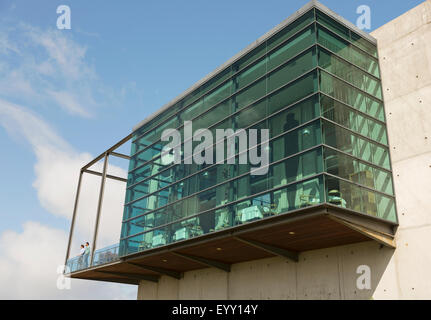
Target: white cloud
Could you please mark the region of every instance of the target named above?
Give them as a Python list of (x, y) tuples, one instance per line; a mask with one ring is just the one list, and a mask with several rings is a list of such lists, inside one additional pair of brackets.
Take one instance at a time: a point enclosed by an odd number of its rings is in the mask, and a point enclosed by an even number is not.
[[(41, 206), (55, 216), (70, 220), (72, 215), (79, 170), (94, 157), (90, 154), (76, 150), (55, 131), (38, 113), (38, 109), (56, 108), (71, 115), (87, 118), (94, 116), (96, 109), (108, 100), (115, 105), (116, 94), (106, 89), (92, 66), (88, 63), (87, 48), (74, 41), (72, 35), (53, 29), (44, 30), (27, 25), (16, 23), (13, 27), (0, 25), (0, 53), (2, 57), (0, 64), (0, 126), (4, 127), (11, 136), (23, 139), (30, 145), (37, 161), (34, 165), (35, 177), (33, 184)], [(56, 287), (58, 265), (64, 263), (68, 230), (57, 229), (32, 221), (27, 221), (20, 232), (9, 230), (0, 235), (0, 298), (56, 298), (78, 298), (83, 299), (102, 298), (136, 298), (136, 287), (80, 280), (72, 280), (72, 290), (59, 291)], [(125, 191), (125, 184), (117, 181), (108, 181), (106, 185), (102, 214), (97, 242), (97, 249), (119, 241)], [(101, 177), (86, 175), (83, 182), (71, 253), (71, 257), (76, 254), (80, 243), (92, 240), (97, 202)], [(109, 174), (125, 177), (127, 172), (120, 167), (109, 165)], [(98, 163), (92, 169), (100, 172), (102, 164)], [(117, 95), (124, 98), (126, 91)]]
[(47, 94), (53, 98), (64, 110), (71, 114), (75, 114), (79, 115), (83, 117), (90, 117), (90, 115), (88, 111), (77, 101), (77, 98), (68, 92), (64, 91), (55, 91), (47, 90)]
[[(111, 285), (113, 289), (98, 296), (93, 289), (79, 291), (69, 290), (59, 293), (55, 286), (57, 265), (63, 263), (66, 247), (67, 231), (50, 228), (34, 222), (27, 222), (22, 233), (10, 231), (3, 233), (0, 238), (0, 278), (2, 285), (0, 289), (0, 297), (13, 298), (22, 298), (33, 297), (37, 293), (39, 298), (76, 298), (95, 298), (120, 297), (123, 293), (125, 285)], [(0, 124), (11, 134), (15, 136), (20, 135), (30, 144), (37, 158), (35, 166), (36, 179), (33, 184), (37, 192), (38, 198), (42, 206), (54, 215), (70, 220), (73, 210), (74, 197), (80, 168), (92, 159), (91, 154), (78, 152), (56, 133), (54, 129), (41, 118), (22, 106), (0, 99)], [(102, 223), (98, 240), (98, 248), (118, 242), (120, 231), (125, 190), (125, 183), (109, 182), (106, 186), (102, 216)], [(93, 233), (97, 199), (100, 183), (100, 177), (87, 175), (83, 184), (75, 230), (71, 256), (77, 253), (79, 244), (85, 241), (91, 242)], [(119, 167), (109, 165), (109, 174), (125, 177), (127, 172)], [(100, 163), (91, 169), (101, 171)], [(86, 282), (87, 288), (97, 284)], [(15, 281), (14, 286), (10, 281)], [(9, 283), (13, 286), (4, 285)]]
[(66, 245), (67, 235), (64, 231), (44, 226), (36, 222), (25, 222), (22, 232), (7, 231), (0, 235), (0, 281), (1, 285), (0, 292), (0, 299), (112, 299), (113, 297), (123, 299), (136, 299), (136, 287), (132, 286), (93, 282), (72, 279), (70, 283), (70, 289), (57, 289), (57, 282), (60, 276), (57, 272), (57, 267), (64, 263), (64, 249)]
[(10, 42), (8, 36), (5, 32), (1, 32), (0, 35), (0, 53), (5, 54), (6, 54), (10, 51), (20, 54), (20, 52), (16, 46)]
[(88, 117), (92, 115), (95, 109), (105, 102), (107, 94), (111, 91), (106, 89), (98, 78), (93, 66), (88, 63), (86, 57), (87, 48), (74, 41), (73, 37), (55, 29), (43, 30), (22, 23), (13, 28), (4, 28), (0, 34), (0, 53), (3, 53), (0, 71), (0, 96), (22, 103), (31, 103), (33, 107), (37, 106), (46, 108), (48, 106), (53, 108), (58, 107), (72, 115), (83, 117)]
[(25, 25), (24, 27), (34, 44), (37, 44), (43, 47), (48, 55), (49, 60), (59, 67), (59, 69), (63, 76), (72, 80), (78, 80), (87, 77), (94, 77), (95, 74), (91, 67), (85, 62), (86, 48), (78, 44), (71, 39), (66, 37), (60, 30), (50, 29), (44, 32), (39, 29)]

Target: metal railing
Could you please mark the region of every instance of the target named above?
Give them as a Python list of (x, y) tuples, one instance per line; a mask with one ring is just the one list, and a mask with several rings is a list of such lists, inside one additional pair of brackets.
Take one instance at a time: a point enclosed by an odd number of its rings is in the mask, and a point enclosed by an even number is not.
[(86, 254), (77, 256), (68, 260), (66, 266), (66, 273), (72, 273), (77, 271), (86, 269), (92, 267), (114, 262), (119, 260), (119, 244), (115, 244), (104, 248), (99, 249), (94, 252), (94, 256), (91, 264), (90, 259), (90, 254)]

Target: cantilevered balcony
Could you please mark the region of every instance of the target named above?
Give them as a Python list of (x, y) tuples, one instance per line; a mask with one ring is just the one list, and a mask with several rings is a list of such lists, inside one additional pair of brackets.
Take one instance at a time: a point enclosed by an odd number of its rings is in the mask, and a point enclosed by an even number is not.
[[(398, 223), (386, 126), (376, 40), (319, 3), (312, 1), (240, 53), (171, 102), (135, 127), (131, 134), (81, 169), (66, 260), (70, 277), (137, 284), (140, 280), (157, 281), (162, 274), (179, 279), (184, 272), (209, 267), (230, 271), (231, 264), (276, 256), (296, 261), (301, 252), (367, 241), (376, 241), (384, 246), (395, 247), (394, 237)], [(255, 147), (268, 153), (267, 174), (253, 175), (250, 164), (224, 163), (185, 164), (192, 156), (181, 153), (181, 163), (164, 163), (161, 153), (165, 143), (161, 137), (163, 131), (170, 128), (185, 133), (185, 122), (193, 122), (195, 130), (205, 128), (212, 134), (217, 129), (269, 129), (268, 139)], [(69, 258), (81, 183), (82, 174), (99, 175), (101, 179), (91, 253), (87, 261), (81, 257)], [(110, 213), (122, 218), (115, 246), (99, 249), (97, 244), (106, 179), (112, 179), (127, 183), (123, 211)], [(128, 179), (107, 173), (108, 160), (111, 156), (129, 160)], [(130, 157), (115, 150), (131, 140)], [(104, 159), (102, 172), (91, 169), (94, 164)], [(237, 148), (233, 157), (238, 158), (245, 151)], [(182, 149), (185, 140), (176, 145)]]

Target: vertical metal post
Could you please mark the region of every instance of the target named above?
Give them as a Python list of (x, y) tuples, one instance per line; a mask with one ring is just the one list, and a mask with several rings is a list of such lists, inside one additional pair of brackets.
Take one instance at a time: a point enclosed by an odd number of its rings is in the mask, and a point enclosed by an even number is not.
[(69, 258), (71, 245), (72, 237), (74, 231), (74, 227), (77, 211), (81, 186), (82, 178), (84, 172), (81, 169), (80, 173), (77, 188), (75, 200), (73, 213), (70, 230), (69, 235), (68, 244), (65, 261), (65, 267), (67, 264), (67, 262)]
[(94, 265), (93, 264), (94, 254), (96, 246), (96, 242), (97, 238), (99, 221), (100, 219), (100, 215), (102, 208), (103, 199), (105, 183), (106, 178), (108, 161), (109, 153), (107, 153), (109, 152), (105, 153), (104, 161), (103, 170), (100, 189), (99, 196), (97, 212), (95, 226), (93, 240), (92, 244), (91, 257), (90, 266)]

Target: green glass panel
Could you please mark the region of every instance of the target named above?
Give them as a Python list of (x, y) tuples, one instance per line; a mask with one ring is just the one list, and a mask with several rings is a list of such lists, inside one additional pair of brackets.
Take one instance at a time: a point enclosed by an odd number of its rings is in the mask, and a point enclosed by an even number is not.
[(326, 196), (327, 202), (334, 205), (340, 206), (340, 207), (362, 212), (362, 196), (360, 187), (345, 181), (329, 176), (325, 176)]
[(280, 134), (315, 118), (319, 116), (319, 104), (318, 95), (313, 95), (312, 97), (308, 98), (289, 108), (281, 112), (276, 114), (269, 119), (268, 127), (270, 131), (270, 137), (274, 137)]
[(385, 196), (377, 193), (376, 197), (377, 205), (378, 217), (397, 223), (397, 218), (395, 206), (395, 200), (391, 197)]
[(328, 173), (353, 182), (360, 183), (360, 162), (353, 158), (345, 155), (332, 149), (328, 148), (324, 148), (324, 167), (326, 172)]
[(330, 98), (325, 95), (321, 95), (320, 101), (322, 116), (337, 123), (350, 129), (358, 132), (357, 116), (357, 112)]
[(373, 216), (388, 220), (393, 222), (397, 222), (394, 199), (393, 198), (350, 183), (333, 177), (325, 176), (326, 194), (327, 202), (338, 206), (367, 214)]
[(368, 121), (369, 133), (368, 137), (374, 140), (383, 144), (388, 145), (387, 131), (385, 125), (377, 122), (369, 118), (367, 121)]
[(203, 84), (201, 88), (201, 94), (207, 94), (208, 92), (216, 87), (229, 78), (232, 74), (231, 67), (227, 67), (227, 68), (216, 75)]
[(393, 185), (392, 178), (392, 174), (388, 172), (374, 168), (373, 172), (376, 189), (376, 190), (392, 195), (394, 195)]
[(270, 156), (271, 162), (274, 162), (299, 152), (313, 147), (321, 143), (321, 135), (320, 122), (316, 121), (308, 125), (289, 132), (282, 136), (270, 141), (270, 149), (271, 151)]
[(354, 44), (370, 54), (377, 58), (377, 46), (368, 41), (360, 36), (353, 32), (351, 32), (351, 40)]
[(260, 57), (266, 53), (266, 43), (261, 44), (261, 45), (254, 49), (236, 62), (232, 65), (232, 68), (233, 72), (237, 72), (248, 66), (254, 61), (260, 58)]
[(326, 172), (339, 177), (370, 188), (375, 189), (375, 190), (393, 195), (393, 191), (391, 173), (380, 169), (347, 155), (329, 148), (324, 148), (324, 167)]
[(261, 79), (246, 89), (237, 94), (235, 98), (234, 99), (236, 106), (235, 110), (238, 110), (254, 102), (258, 99), (262, 97), (266, 94), (266, 81), (265, 79)]
[(311, 176), (322, 172), (322, 157), (321, 148), (319, 148), (291, 158), (290, 158), (278, 164), (271, 166), (271, 183), (273, 188), (277, 187), (300, 180), (304, 179)]
[(373, 163), (381, 167), (391, 170), (391, 166), (389, 156), (389, 152), (388, 148), (379, 146), (377, 145), (371, 145), (371, 149), (373, 154)]
[(302, 32), (297, 35), (279, 48), (275, 51), (269, 54), (268, 59), (268, 70), (271, 70), (277, 66), (288, 60), (292, 58), (297, 54), (313, 44), (314, 44), (314, 26), (312, 26), (307, 28)]
[(350, 33), (349, 29), (344, 26), (333, 19), (324, 14), (320, 11), (316, 9), (316, 20), (335, 33), (339, 36), (346, 40), (350, 40)]
[(322, 110), (322, 116), (356, 132), (380, 143), (387, 145), (387, 135), (385, 125), (376, 121), (373, 119), (365, 116), (341, 103), (340, 103), (325, 95), (321, 95), (320, 102)]
[(269, 113), (273, 113), (307, 96), (317, 91), (317, 82), (316, 73), (312, 72), (299, 79), (287, 86), (279, 90), (272, 95), (269, 99)]
[(354, 134), (347, 130), (336, 125), (322, 120), (323, 139), (324, 143), (337, 149), (353, 156), (372, 163), (380, 167), (390, 170), (390, 165), (387, 147), (382, 147), (355, 134)]
[[(203, 99), (199, 99), (199, 100), (190, 105), (189, 107), (184, 110), (178, 115), (182, 122), (186, 121), (191, 120), (201, 113), (203, 110)], [(175, 128), (177, 127), (173, 127), (171, 128)], [(179, 124), (182, 125), (182, 124), (183, 123)]]
[(261, 60), (251, 66), (247, 68), (237, 75), (234, 79), (236, 86), (235, 90), (238, 90), (244, 87), (254, 81), (258, 78), (262, 76), (266, 73), (266, 59), (261, 59)]
[(300, 55), (285, 65), (269, 75), (268, 80), (268, 90), (269, 92), (279, 88), (283, 85), (305, 73), (315, 67), (314, 58), (314, 52), (312, 48), (310, 50)]
[(267, 116), (267, 99), (266, 99), (254, 104), (250, 107), (246, 108), (240, 112), (234, 117), (234, 121), (236, 124), (237, 128), (246, 128), (252, 124), (259, 121)]
[(338, 79), (323, 71), (319, 72), (320, 87), (321, 91), (329, 95), (334, 98), (343, 102), (362, 112), (374, 117), (382, 121), (381, 115), (377, 114), (373, 110), (378, 109), (383, 111), (383, 103), (367, 95), (363, 92)]
[(290, 37), (310, 23), (314, 20), (314, 12), (315, 11), (311, 10), (306, 13), (292, 23), (287, 26), (272, 37), (267, 41), (267, 50), (269, 51)]
[(378, 61), (365, 53), (354, 47), (348, 42), (338, 37), (331, 32), (320, 26), (318, 26), (317, 31), (317, 35), (318, 43), (324, 47), (328, 49), (334, 53), (339, 55), (351, 63), (361, 68), (376, 77), (380, 76)]
[(382, 92), (380, 82), (359, 69), (337, 57), (334, 55), (323, 49), (319, 48), (318, 55), (319, 66), (320, 66), (331, 73), (337, 76), (354, 85), (360, 89), (378, 98), (378, 99), (382, 99)]
[(204, 108), (205, 110), (211, 107), (212, 107), (226, 98), (231, 94), (232, 81), (229, 81), (213, 91), (204, 97), (203, 102), (204, 100)]
[(137, 130), (135, 132), (136, 137), (139, 137), (146, 132), (155, 127), (175, 114), (182, 108), (182, 104), (181, 103), (177, 103), (162, 113), (157, 116), (153, 119), (142, 126)]
[(231, 107), (230, 105), (231, 101), (227, 100), (222, 103), (220, 103), (209, 111), (201, 115), (194, 119), (192, 124), (193, 126), (193, 132), (199, 129), (205, 128), (209, 128), (214, 125), (219, 121), (230, 115), (230, 111)]

